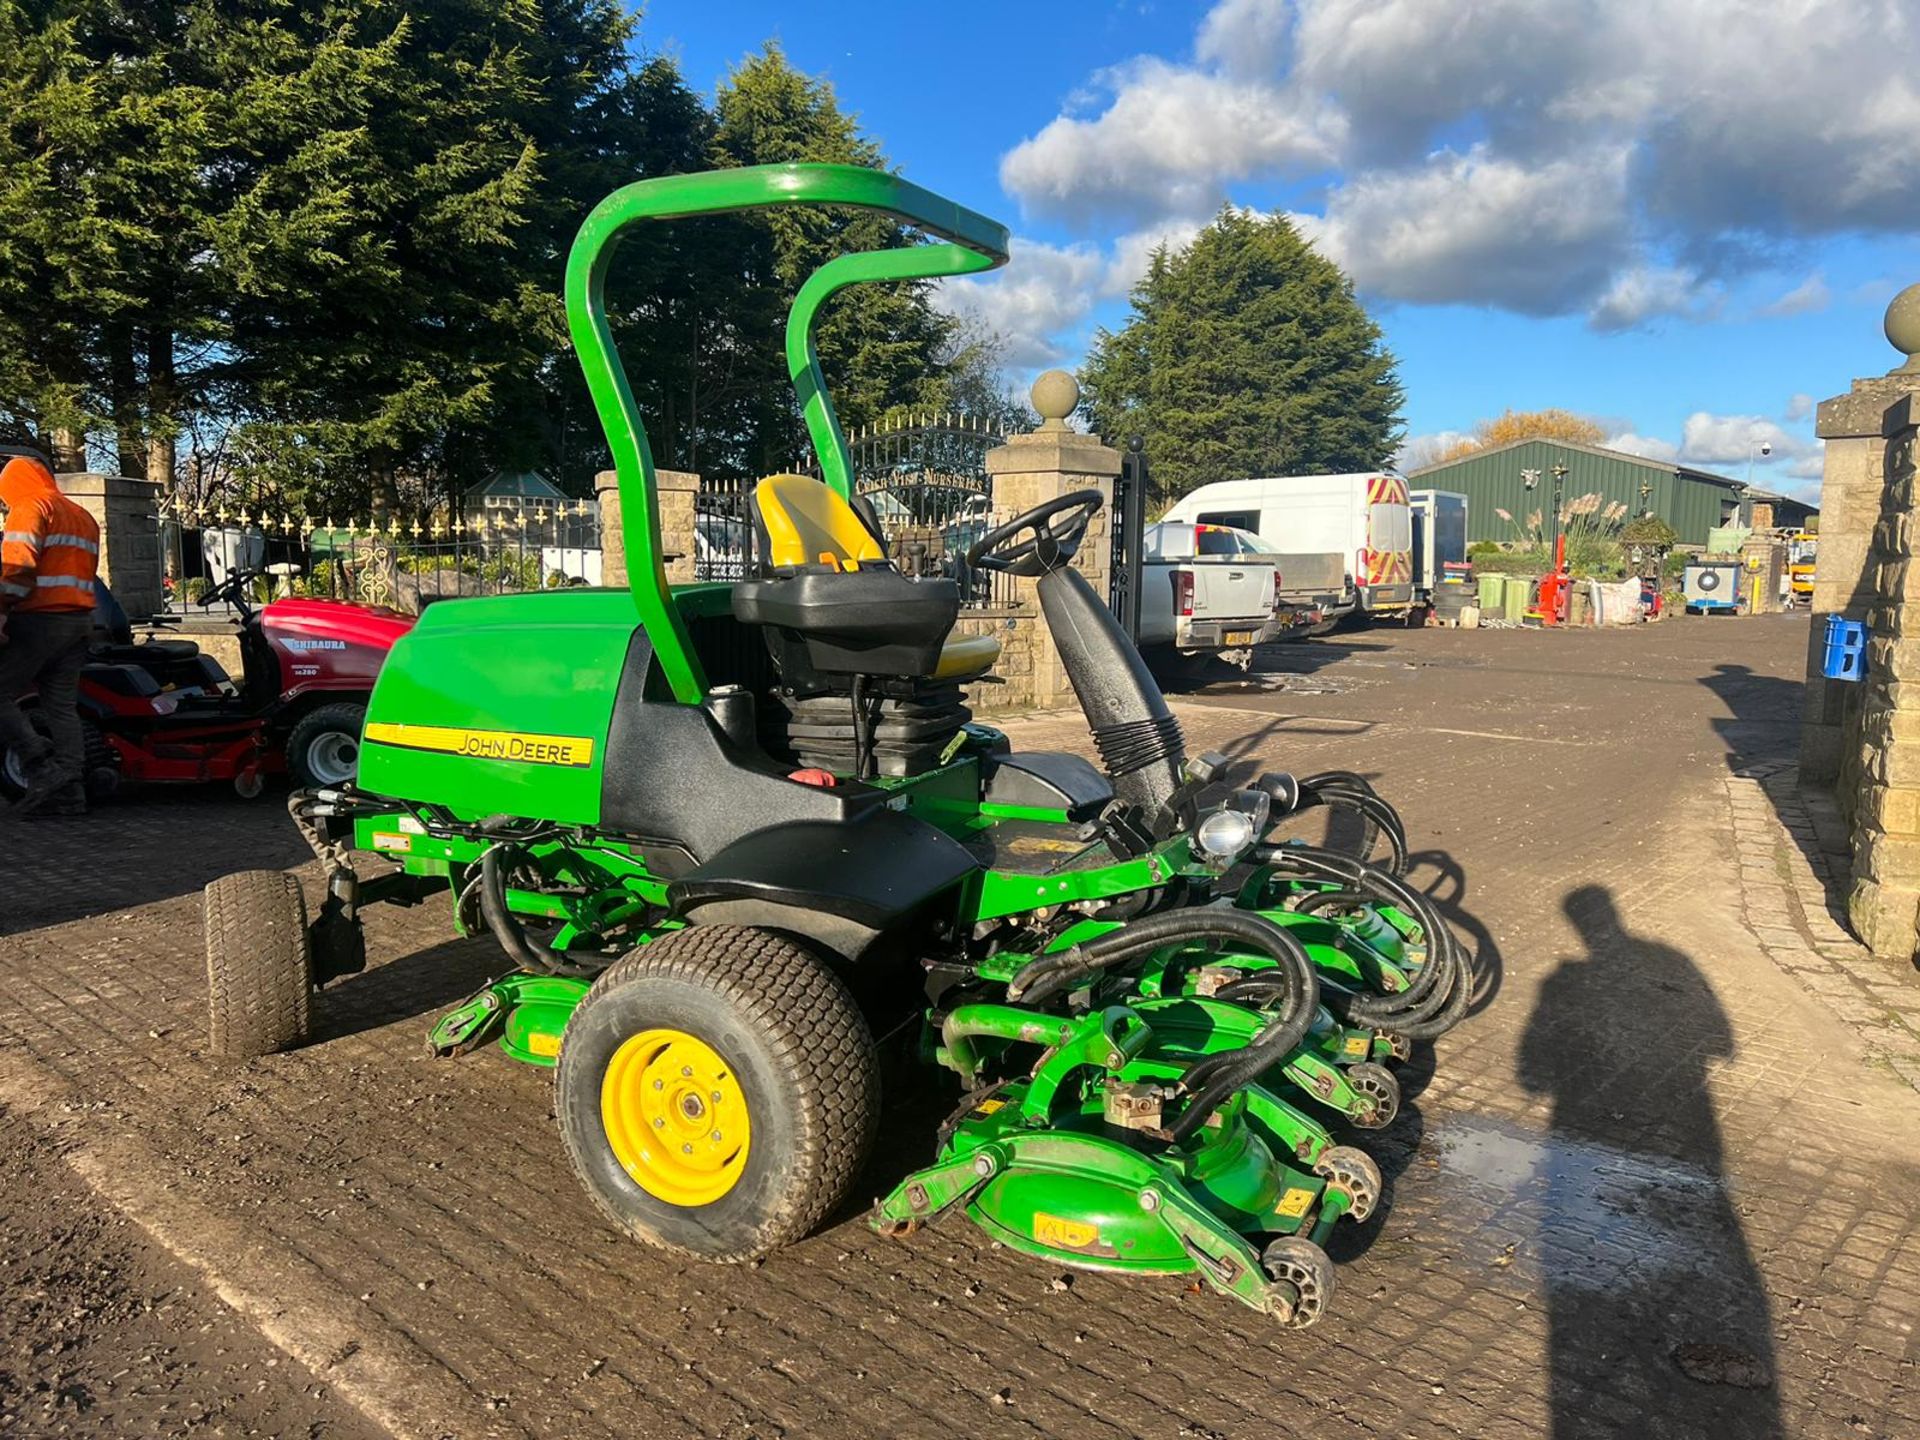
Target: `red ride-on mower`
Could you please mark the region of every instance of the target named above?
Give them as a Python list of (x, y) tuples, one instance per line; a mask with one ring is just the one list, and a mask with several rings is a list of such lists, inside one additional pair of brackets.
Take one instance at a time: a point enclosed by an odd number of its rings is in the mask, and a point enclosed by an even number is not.
[[(258, 796), (266, 775), (288, 771), (300, 788), (348, 783), (356, 774), (362, 721), (375, 676), (394, 642), (415, 620), (392, 610), (329, 600), (281, 599), (255, 610), (252, 591), (262, 572), (238, 570), (202, 598), (205, 605), (224, 601), (239, 613), (243, 674), (238, 684), (191, 640), (150, 637), (135, 643), (123, 617), (107, 622), (105, 643), (97, 643), (80, 682), (80, 707), (86, 735), (87, 789), (93, 799), (112, 793), (123, 780), (140, 783), (231, 783), (243, 798)], [(16, 755), (0, 751), (0, 797), (10, 801), (25, 790), (25, 776)], [(118, 606), (107, 604), (105, 614), (118, 616)]]

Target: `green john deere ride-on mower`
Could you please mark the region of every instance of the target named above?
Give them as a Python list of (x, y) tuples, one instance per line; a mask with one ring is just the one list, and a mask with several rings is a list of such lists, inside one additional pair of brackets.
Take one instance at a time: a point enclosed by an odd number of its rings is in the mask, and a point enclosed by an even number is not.
[[(846, 166), (784, 165), (651, 180), (622, 188), (589, 216), (570, 254), (566, 292), (573, 336), (616, 461), (630, 586), (446, 601), (429, 609), (386, 661), (368, 711), (356, 784), (295, 794), (290, 809), (326, 868), (327, 895), (312, 923), (290, 877), (254, 871), (208, 887), (207, 924), (214, 1048), (256, 1055), (302, 1042), (313, 988), (363, 967), (360, 907), (447, 894), (461, 930), (497, 936), (510, 970), (436, 1023), (428, 1043), (448, 1055), (493, 1042), (518, 1061), (555, 1067), (559, 1124), (578, 1177), (611, 1220), (647, 1243), (715, 1261), (744, 1261), (801, 1238), (838, 1206), (862, 1169), (879, 1117), (877, 1034), (913, 1033), (965, 1091), (925, 1165), (880, 1200), (872, 1223), (895, 1235), (961, 1212), (1008, 1246), (1067, 1265), (1197, 1278), (1294, 1327), (1313, 1323), (1332, 1294), (1325, 1239), (1341, 1220), (1364, 1221), (1382, 1197), (1378, 1167), (1329, 1127), (1381, 1128), (1399, 1105), (1393, 1063), (1464, 1014), (1472, 979), (1456, 939), (1404, 872), (1407, 842), (1397, 814), (1356, 774), (1268, 775), (1231, 790), (1220, 756), (1186, 757), (1179, 726), (1130, 641), (1071, 562), (1102, 497), (1072, 493), (999, 525), (970, 548), (970, 565), (1031, 578), (1100, 756), (1012, 752), (1003, 734), (970, 721), (960, 687), (992, 670), (998, 642), (952, 636), (960, 600), (952, 579), (910, 579), (892, 566), (874, 516), (849, 500), (849, 459), (810, 339), (819, 306), (845, 285), (963, 274), (1006, 261), (1002, 226), (885, 173)], [(774, 475), (753, 493), (757, 568), (739, 583), (669, 587), (663, 571), (653, 462), (606, 320), (603, 284), (620, 235), (646, 222), (761, 206), (865, 206), (919, 227), (928, 242), (832, 259), (801, 287), (787, 325), (788, 364), (824, 479)], [(1366, 836), (1359, 853), (1268, 840), (1278, 821), (1312, 804), (1348, 809)]]

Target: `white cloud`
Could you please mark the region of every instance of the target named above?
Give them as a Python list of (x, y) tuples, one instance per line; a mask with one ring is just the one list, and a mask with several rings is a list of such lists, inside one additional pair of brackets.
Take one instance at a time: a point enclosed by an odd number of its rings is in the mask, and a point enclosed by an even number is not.
[(1684, 422), (1680, 456), (1687, 464), (1714, 465), (1745, 464), (1751, 452), (1757, 460), (1759, 445), (1765, 444), (1782, 453), (1802, 443), (1776, 422), (1765, 417), (1749, 415), (1718, 415), (1704, 411), (1695, 411)]
[(1443, 430), (1436, 432), (1406, 437), (1391, 462), (1393, 468), (1405, 472), (1415, 470), (1434, 463), (1458, 445), (1473, 438), (1469, 431)]
[(1656, 437), (1643, 436), (1630, 431), (1611, 436), (1604, 443), (1604, 448), (1659, 461), (1672, 462), (1678, 460), (1680, 447), (1673, 442)]
[(972, 315), (1003, 339), (1005, 363), (1016, 369), (1045, 367), (1065, 357), (1057, 336), (1082, 324), (1102, 294), (1107, 261), (1091, 246), (1058, 247), (1016, 236), (1010, 244), (1011, 264), (987, 275), (946, 280), (935, 292), (936, 303), (951, 312)]
[(1814, 415), (1817, 403), (1812, 395), (1802, 392), (1790, 396), (1783, 418), (1790, 423), (1802, 422)]
[[(1136, 226), (1206, 215), (1242, 184), (1332, 184), (1321, 233), (1369, 290), (1392, 297), (1502, 305), (1524, 312), (1589, 313), (1599, 326), (1714, 313), (1715, 286), (1772, 263), (1777, 252), (1808, 236), (1859, 231), (1909, 232), (1920, 213), (1920, 85), (1910, 59), (1920, 48), (1920, 8), (1906, 0), (1667, 0), (1659, 6), (1596, 0), (1218, 0), (1197, 27), (1191, 62), (1147, 58), (1101, 73), (1091, 114), (1063, 114), (1003, 158), (1002, 181), (1030, 212), (1074, 223), (1117, 213)], [(1769, 307), (1777, 314), (1817, 307), (1826, 287), (1815, 278)], [(1360, 217), (1396, 226), (1390, 243), (1358, 228)], [(1543, 273), (1542, 254), (1558, 255), (1571, 269), (1557, 281)], [(1582, 171), (1599, 181), (1583, 196), (1562, 183)], [(1425, 240), (1407, 232), (1425, 224), (1440, 232)]]
[(1831, 292), (1823, 275), (1816, 271), (1795, 287), (1761, 308), (1760, 313), (1767, 316), (1782, 316), (1817, 312), (1827, 309), (1831, 302)]
[(1071, 359), (1070, 337), (1085, 324), (1094, 307), (1103, 300), (1126, 296), (1146, 271), (1153, 251), (1163, 244), (1178, 251), (1198, 233), (1198, 224), (1175, 222), (1121, 236), (1106, 253), (1091, 245), (1058, 246), (1018, 236), (1011, 241), (1009, 266), (986, 274), (946, 280), (935, 291), (936, 303), (949, 312), (973, 316), (1003, 339), (1005, 362), (1014, 370), (1043, 368)]
[(1417, 169), (1369, 173), (1331, 193), (1324, 217), (1293, 216), (1302, 233), (1350, 273), (1359, 287), (1375, 295), (1412, 302), (1497, 304), (1536, 315), (1561, 312), (1594, 292), (1624, 256), (1623, 219), (1624, 152), (1586, 152), (1534, 168), (1502, 160), (1478, 145), (1464, 154), (1443, 150)]
[(1659, 267), (1636, 265), (1615, 275), (1610, 286), (1589, 311), (1589, 321), (1596, 329), (1609, 331), (1634, 328), (1657, 318), (1673, 317), (1700, 318), (1717, 310), (1720, 298), (1717, 286), (1703, 282), (1697, 272), (1684, 267)]
[(1344, 119), (1304, 96), (1288, 96), (1265, 85), (1144, 58), (1103, 76), (1113, 94), (1107, 110), (1091, 120), (1062, 114), (1002, 158), (1000, 179), (1030, 213), (1077, 220), (1105, 213), (1147, 223), (1172, 217), (1205, 218), (1225, 200), (1227, 180), (1330, 164)]

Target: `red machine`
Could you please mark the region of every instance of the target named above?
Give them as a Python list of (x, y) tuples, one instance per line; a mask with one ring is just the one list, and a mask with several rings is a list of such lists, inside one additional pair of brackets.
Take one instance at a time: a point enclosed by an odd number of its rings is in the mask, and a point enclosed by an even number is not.
[(1538, 584), (1538, 608), (1543, 626), (1564, 625), (1567, 621), (1570, 596), (1570, 579), (1565, 560), (1566, 538), (1564, 533), (1556, 538), (1554, 571), (1541, 578)]
[[(415, 620), (392, 610), (327, 600), (284, 599), (256, 611), (250, 601), (258, 572), (237, 572), (203, 598), (204, 605), (224, 600), (239, 612), (243, 674), (238, 684), (192, 641), (152, 638), (134, 644), (123, 618), (108, 627), (113, 641), (96, 646), (80, 682), (80, 705), (87, 732), (87, 786), (94, 797), (110, 793), (122, 779), (144, 783), (229, 782), (248, 799), (260, 793), (265, 775), (289, 770), (300, 787), (346, 783), (354, 777), (366, 700), (389, 649)], [(0, 754), (0, 795), (11, 799), (24, 789), (24, 773), (15, 755)]]

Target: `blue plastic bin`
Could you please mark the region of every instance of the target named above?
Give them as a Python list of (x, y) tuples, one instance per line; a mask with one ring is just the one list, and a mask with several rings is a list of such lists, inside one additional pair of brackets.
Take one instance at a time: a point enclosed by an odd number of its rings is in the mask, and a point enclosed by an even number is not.
[(1823, 672), (1828, 679), (1856, 682), (1864, 679), (1867, 632), (1864, 622), (1846, 619), (1838, 615), (1829, 615), (1827, 623)]

